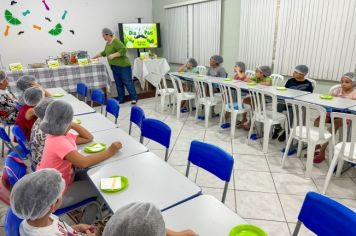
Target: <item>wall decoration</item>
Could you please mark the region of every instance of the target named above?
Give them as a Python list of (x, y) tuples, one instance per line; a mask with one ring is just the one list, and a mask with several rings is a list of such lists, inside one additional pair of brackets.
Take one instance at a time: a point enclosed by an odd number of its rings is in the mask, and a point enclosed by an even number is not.
[(70, 30), (68, 31), (74, 35), (75, 33), (75, 31), (74, 30)]
[(7, 24), (4, 34), (4, 36), (8, 36), (10, 28), (9, 24), (8, 26)]
[(31, 11), (27, 10), (21, 14), (24, 16), (28, 16), (27, 15), (31, 13), (29, 12)]
[(11, 1), (10, 5), (12, 6), (18, 3), (15, 1)]
[(58, 42), (61, 46), (62, 45), (64, 44), (59, 40), (57, 40), (57, 44)]
[(69, 11), (65, 10), (61, 18), (63, 19), (61, 20), (65, 20), (66, 17), (68, 12)]
[(19, 30), (18, 35), (24, 34), (26, 32), (22, 31), (20, 31)]
[(54, 36), (57, 36), (61, 34), (62, 32), (62, 26), (59, 22), (55, 27), (51, 29), (48, 33)]
[(49, 17), (45, 17), (45, 21), (46, 20), (50, 22), (52, 22), (52, 21)]
[(37, 25), (33, 25), (33, 28), (37, 30), (41, 30), (42, 28), (42, 27)]
[(42, 2), (44, 5), (47, 11), (51, 10), (50, 9), (47, 3), (46, 4), (46, 0), (42, 0)]
[(12, 13), (8, 10), (5, 10), (5, 11), (4, 15), (6, 20), (9, 24), (16, 25), (20, 25), (22, 22), (18, 19), (14, 17), (13, 17)]

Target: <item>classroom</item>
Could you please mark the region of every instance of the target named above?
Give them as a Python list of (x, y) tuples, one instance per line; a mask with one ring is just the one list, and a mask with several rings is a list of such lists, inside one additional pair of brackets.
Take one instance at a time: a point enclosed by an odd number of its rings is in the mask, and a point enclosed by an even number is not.
[(331, 236), (356, 235), (356, 93), (356, 0), (123, 0), (28, 0), (5, 0), (0, 2), (0, 119), (1, 158), (0, 165), (0, 235), (11, 236), (228, 236)]

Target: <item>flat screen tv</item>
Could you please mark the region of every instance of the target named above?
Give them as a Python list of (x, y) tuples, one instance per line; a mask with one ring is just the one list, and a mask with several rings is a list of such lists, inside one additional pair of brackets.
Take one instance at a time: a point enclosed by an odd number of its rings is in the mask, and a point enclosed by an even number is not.
[(161, 48), (160, 29), (160, 23), (119, 23), (119, 29), (120, 39), (124, 44), (128, 48), (140, 49), (153, 48)]

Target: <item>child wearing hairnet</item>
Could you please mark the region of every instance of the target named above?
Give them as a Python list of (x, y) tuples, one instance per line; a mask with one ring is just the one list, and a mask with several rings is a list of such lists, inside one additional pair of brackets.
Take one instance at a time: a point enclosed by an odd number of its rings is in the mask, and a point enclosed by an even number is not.
[[(107, 150), (98, 153), (85, 156), (78, 152), (76, 143), (81, 144), (91, 141), (94, 137), (87, 130), (80, 126), (73, 123), (73, 107), (68, 103), (61, 100), (55, 100), (48, 105), (43, 119), (40, 124), (40, 129), (47, 134), (41, 160), (37, 166), (37, 170), (48, 168), (53, 168), (59, 171), (65, 181), (65, 192), (63, 196), (63, 201), (61, 207), (72, 205), (88, 198), (97, 196), (96, 188), (92, 185), (86, 173), (85, 168), (95, 165), (115, 155), (122, 147), (121, 142), (113, 142)], [(78, 135), (68, 132), (71, 129), (77, 130)], [(76, 167), (85, 170), (75, 170)], [(90, 220), (85, 222), (91, 222)]]
[(245, 81), (246, 77), (246, 67), (244, 62), (243, 62), (240, 61), (235, 63), (234, 71), (235, 73), (234, 80)]
[(34, 106), (36, 106), (41, 100), (44, 96), (44, 93), (42, 89), (36, 87), (33, 87), (26, 89), (23, 96), (24, 102), (25, 103), (20, 109), (17, 117), (15, 121), (15, 124), (19, 126), (25, 135), (28, 141), (30, 141), (31, 130), (37, 118), (37, 117), (34, 112)]
[[(340, 88), (336, 88), (332, 91), (330, 95), (338, 97), (342, 97), (344, 98), (356, 100), (356, 74), (352, 72), (349, 72), (344, 74), (341, 78), (341, 84)], [(324, 143), (323, 145), (317, 145), (315, 150), (314, 157), (314, 163), (320, 163), (325, 160), (325, 151), (327, 147), (328, 143)], [(335, 127), (335, 133), (341, 126), (342, 128), (342, 119), (337, 117), (334, 121)], [(331, 119), (330, 114), (328, 111), (326, 118), (326, 123), (331, 123)], [(314, 126), (318, 127), (320, 121), (320, 117), (319, 117), (314, 121)]]
[(70, 226), (53, 214), (60, 207), (62, 200), (62, 193), (65, 187), (65, 183), (58, 171), (54, 169), (44, 169), (27, 175), (26, 175), (17, 182), (12, 189), (10, 199), (12, 211), (15, 215), (23, 220), (20, 225), (19, 231), (21, 236), (43, 236), (70, 235), (77, 236), (81, 235), (94, 236), (98, 236), (98, 231), (96, 227), (91, 225), (81, 224)]
[(16, 81), (16, 85), (17, 89), (21, 91), (21, 94), (18, 99), (20, 105), (24, 105), (24, 102), (23, 97), (24, 93), (28, 88), (35, 87), (42, 89), (44, 91), (44, 95), (47, 97), (51, 96), (51, 93), (47, 90), (42, 87), (37, 81), (35, 77), (31, 75), (23, 75)]
[(144, 203), (134, 202), (136, 203), (131, 203), (117, 210), (115, 213), (107, 223), (104, 229), (103, 236), (199, 236), (194, 231), (188, 230), (177, 232), (165, 228), (165, 223), (160, 210), (154, 205), (150, 203)]
[[(298, 65), (294, 68), (293, 77), (288, 80), (285, 85), (286, 88), (309, 92), (312, 93), (314, 89), (312, 84), (306, 77), (309, 71), (309, 68), (305, 65)], [(274, 129), (272, 136), (272, 140), (278, 138), (278, 141), (283, 142), (286, 138), (286, 134), (279, 124), (277, 124)], [(282, 112), (287, 110), (286, 105), (284, 104), (279, 103), (277, 106), (277, 112)], [(289, 121), (291, 125), (293, 122), (293, 113), (291, 108), (289, 111)]]
[[(256, 68), (255, 73), (256, 73), (254, 77), (248, 78), (245, 79), (245, 82), (255, 82), (255, 83), (267, 86), (271, 86), (272, 84), (272, 78), (270, 77), (272, 73), (272, 69), (268, 66), (266, 65), (262, 65), (264, 66), (259, 66)], [(241, 127), (246, 130), (249, 130), (250, 128), (250, 123), (247, 119), (247, 113), (243, 113), (242, 116)], [(243, 103), (248, 105), (251, 106), (251, 98), (250, 96), (246, 96), (243, 100)]]
[(217, 77), (226, 78), (227, 76), (227, 74), (225, 68), (221, 65), (223, 62), (223, 57), (219, 55), (213, 55), (210, 59), (210, 66), (207, 72), (207, 76)]
[(182, 72), (193, 73), (197, 74), (199, 73), (197, 69), (198, 64), (196, 60), (193, 58), (189, 58), (186, 63), (182, 65), (178, 68), (178, 72)]
[(15, 97), (11, 94), (7, 88), (9, 83), (5, 72), (0, 70), (0, 121), (4, 123), (12, 124), (14, 123), (18, 113), (16, 106), (16, 101)]

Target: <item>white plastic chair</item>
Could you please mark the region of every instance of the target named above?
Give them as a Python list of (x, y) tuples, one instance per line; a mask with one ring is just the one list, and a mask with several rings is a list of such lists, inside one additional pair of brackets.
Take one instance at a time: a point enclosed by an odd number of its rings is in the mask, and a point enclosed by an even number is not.
[[(253, 116), (252, 114), (251, 124), (248, 136), (248, 144), (250, 143), (250, 139), (253, 129), (255, 122), (260, 122), (264, 124), (263, 150), (264, 154), (268, 152), (268, 147), (270, 135), (271, 128), (273, 125), (280, 124), (285, 126), (286, 134), (288, 139), (287, 118), (285, 114), (277, 112), (277, 96), (269, 92), (257, 89), (250, 89), (249, 93), (250, 93), (252, 104), (252, 108)], [(272, 100), (272, 105), (267, 107), (267, 101), (269, 101)]]
[(162, 96), (161, 97), (161, 113), (165, 112), (164, 111), (165, 105), (165, 100), (167, 96), (169, 99), (169, 105), (171, 108), (171, 96), (173, 96), (175, 91), (174, 90), (173, 88), (168, 88), (167, 83), (165, 76), (163, 76), (157, 73), (153, 72), (151, 72), (151, 73), (161, 77), (161, 80), (156, 89), (155, 100), (155, 111), (157, 111), (157, 105), (158, 95)]
[(272, 79), (272, 85), (275, 86), (282, 86), (284, 85), (283, 81), (284, 83), (284, 76), (277, 74), (273, 74), (270, 76)]
[(202, 66), (200, 65), (195, 68), (198, 70), (199, 75), (206, 75), (207, 69), (205, 66)]
[(242, 103), (241, 90), (238, 88), (233, 87), (230, 85), (224, 84), (220, 84), (219, 86), (222, 97), (222, 111), (220, 117), (220, 126), (222, 123), (224, 119), (225, 121), (225, 113), (228, 112), (231, 114), (231, 138), (234, 138), (235, 134), (235, 130), (237, 118), (238, 114), (242, 114), (248, 111), (246, 108), (245, 110)]
[[(221, 96), (214, 96), (212, 86), (212, 84), (204, 81), (205, 80), (199, 79), (194, 79), (194, 83), (196, 94), (196, 113), (195, 117), (197, 120), (199, 112), (199, 111), (202, 105), (204, 106), (205, 112), (205, 128), (208, 128), (208, 122), (211, 108), (215, 106), (220, 102), (221, 102)], [(209, 95), (207, 95), (206, 87), (208, 87), (209, 91)]]
[(255, 71), (251, 70), (247, 70), (245, 71), (246, 77), (251, 78), (249, 77), (254, 77), (255, 75)]
[[(310, 179), (313, 166), (314, 154), (315, 149), (316, 145), (325, 143), (329, 141), (331, 137), (331, 133), (327, 130), (325, 125), (326, 111), (324, 107), (317, 105), (305, 102), (289, 99), (285, 99), (287, 110), (288, 117), (290, 121), (289, 113), (289, 109), (292, 109), (293, 119), (293, 123), (291, 126), (290, 136), (287, 143), (283, 157), (281, 167), (283, 168), (286, 159), (288, 155), (289, 149), (293, 139), (298, 140), (298, 147), (297, 156), (300, 157), (302, 148), (302, 143), (308, 143), (307, 152), (307, 157), (306, 172), (305, 177)], [(314, 124), (311, 120), (311, 115), (314, 114), (320, 117), (319, 127), (314, 127)], [(328, 147), (331, 148), (331, 145)]]
[(316, 80), (315, 80), (308, 78), (306, 79), (309, 80), (312, 84), (314, 90), (315, 88), (317, 83)]
[(181, 109), (181, 105), (182, 101), (188, 101), (189, 103), (189, 111), (193, 110), (192, 109), (192, 100), (195, 100), (196, 95), (192, 92), (185, 92), (183, 89), (182, 81), (177, 77), (173, 75), (170, 75), (172, 83), (174, 88), (174, 92), (176, 99), (177, 117), (178, 120), (180, 117)]
[[(322, 192), (324, 194), (325, 194), (335, 168), (336, 164), (337, 166), (336, 176), (339, 177), (341, 173), (344, 161), (350, 162), (356, 165), (356, 115), (344, 113), (339, 113), (333, 112), (331, 113), (332, 127), (332, 145), (331, 145), (334, 152), (333, 158), (330, 165)], [(336, 144), (337, 137), (336, 136), (335, 127), (334, 123), (336, 117), (342, 119), (342, 141)]]
[(329, 94), (333, 94), (331, 93), (336, 89), (341, 88), (341, 85), (339, 84), (337, 84), (333, 86), (329, 89)]

